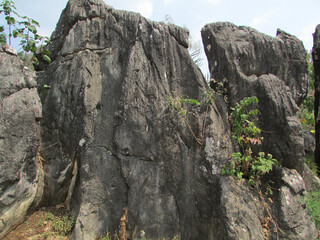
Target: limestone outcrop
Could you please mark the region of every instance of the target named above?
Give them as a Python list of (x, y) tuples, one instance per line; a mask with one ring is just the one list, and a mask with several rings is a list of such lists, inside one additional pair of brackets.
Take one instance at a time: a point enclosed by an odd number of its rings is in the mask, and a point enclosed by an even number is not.
[[(43, 141), (45, 161), (44, 166), (47, 185), (45, 193), (48, 202), (54, 204), (63, 201), (67, 198), (73, 170), (77, 165), (76, 178), (70, 203), (71, 211), (77, 219), (72, 239), (96, 239), (108, 230), (113, 234), (117, 230), (123, 207), (128, 207), (128, 216), (127, 229), (130, 235), (139, 237), (140, 230), (144, 230), (148, 238), (172, 238), (177, 234), (183, 239), (216, 239), (218, 235), (223, 236), (224, 229), (220, 227), (219, 206), (219, 166), (226, 162), (231, 151), (229, 128), (223, 102), (218, 100), (208, 114), (204, 146), (199, 146), (184, 122), (169, 110), (168, 97), (172, 95), (199, 99), (207, 87), (201, 72), (191, 59), (188, 52), (188, 30), (169, 24), (152, 22), (135, 13), (117, 11), (100, 1), (71, 0), (63, 12), (52, 39), (53, 43), (51, 47), (55, 60), (46, 71), (40, 74), (38, 79), (41, 85), (46, 84), (52, 86), (48, 94), (43, 96)], [(191, 119), (190, 123), (195, 132), (201, 131), (196, 119)], [(204, 113), (199, 113), (199, 118), (204, 118)]]
[(39, 154), (40, 140), (40, 122), (42, 114), (42, 106), (37, 91), (37, 84), (35, 80), (35, 72), (24, 66), (22, 62), (16, 54), (15, 50), (8, 46), (0, 46), (0, 239), (16, 226), (23, 222), (28, 211), (37, 206), (41, 200), (43, 187), (43, 175), (41, 162)]
[[(188, 31), (175, 25), (151, 21), (136, 13), (116, 10), (99, 0), (70, 0), (63, 12), (48, 47), (52, 53), (52, 63), (37, 73), (37, 85), (31, 71), (23, 67), (17, 57), (2, 50), (0, 66), (1, 101), (0, 132), (0, 238), (29, 212), (38, 206), (52, 206), (64, 203), (76, 220), (71, 239), (82, 240), (96, 240), (107, 232), (113, 234), (119, 231), (119, 222), (125, 207), (128, 239), (140, 238), (142, 229), (147, 239), (172, 239), (176, 236), (182, 240), (291, 239), (307, 240), (316, 238), (316, 229), (302, 200), (306, 195), (303, 159), (304, 154), (303, 133), (295, 111), (307, 93), (305, 54), (302, 44), (294, 37), (279, 30), (277, 38), (266, 36), (250, 28), (236, 26), (229, 23), (218, 23), (207, 25), (202, 32), (212, 77), (223, 84), (227, 91), (222, 93), (214, 93), (214, 100), (209, 107), (195, 106), (189, 108), (188, 121), (171, 108), (168, 99), (178, 97), (201, 100), (208, 87), (201, 72), (188, 53)], [(258, 95), (260, 113), (256, 123), (264, 130), (265, 143), (261, 149), (272, 154), (282, 163), (263, 182), (273, 181), (274, 195), (268, 198), (258, 189), (248, 187), (246, 179), (239, 180), (231, 176), (222, 176), (220, 172), (236, 148), (231, 137), (228, 111), (238, 100), (251, 95)], [(20, 218), (11, 224), (12, 218), (3, 219), (12, 207), (18, 209)], [(36, 84), (41, 101), (36, 92)], [(10, 70), (14, 65), (17, 70)]]
[(276, 37), (271, 37), (263, 34), (249, 27), (237, 26), (231, 23), (225, 22), (218, 22), (220, 23), (208, 24), (202, 30), (202, 36), (206, 54), (208, 58), (211, 75), (217, 82), (224, 83), (227, 93), (228, 103), (230, 107), (234, 106), (240, 100), (248, 96), (257, 96), (259, 99), (259, 109), (261, 114), (259, 118), (258, 124), (262, 130), (264, 139), (263, 150), (270, 153), (280, 161), (283, 166), (290, 168), (297, 169), (303, 176), (304, 162), (304, 143), (303, 134), (299, 120), (296, 114), (298, 106), (306, 95), (308, 83), (307, 73), (306, 52), (301, 41), (279, 29)]
[[(280, 239), (311, 239), (316, 235), (315, 228), (310, 228), (312, 222), (305, 209), (299, 204), (305, 196), (305, 187), (301, 176), (305, 176), (304, 151), (304, 135), (297, 114), (298, 106), (306, 95), (308, 82), (307, 73), (306, 52), (301, 41), (295, 37), (281, 30), (277, 30), (277, 37), (271, 37), (263, 34), (249, 27), (238, 26), (227, 22), (219, 22), (207, 25), (202, 29), (202, 36), (206, 54), (208, 58), (211, 76), (227, 90), (223, 93), (230, 108), (242, 99), (249, 96), (257, 96), (259, 100), (258, 108), (260, 112), (256, 124), (262, 129), (263, 141), (262, 147), (253, 150), (270, 153), (279, 161), (282, 169), (275, 174), (272, 179), (275, 184), (274, 188), (279, 189), (273, 193), (273, 212), (281, 230), (279, 233)], [(288, 171), (293, 179), (286, 182), (282, 181), (284, 173), (281, 171)], [(297, 191), (289, 185), (290, 181), (301, 186)], [(293, 202), (284, 201), (290, 198)]]

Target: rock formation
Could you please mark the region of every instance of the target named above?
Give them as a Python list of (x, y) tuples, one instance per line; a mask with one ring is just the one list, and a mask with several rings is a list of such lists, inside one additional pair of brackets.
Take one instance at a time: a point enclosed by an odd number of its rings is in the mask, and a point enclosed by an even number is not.
[(25, 67), (22, 62), (11, 47), (0, 45), (0, 149), (0, 239), (6, 235), (9, 231), (24, 221), (28, 211), (37, 206), (41, 198), (43, 186), (43, 175), (41, 165), (41, 159), (38, 155), (40, 144), (40, 122), (42, 114), (42, 109), (40, 99), (37, 92), (37, 84), (35, 80), (35, 73), (31, 70)]
[(320, 115), (319, 117), (320, 109), (320, 25), (318, 25), (315, 32), (313, 36), (314, 38), (314, 44), (312, 52), (312, 56), (314, 68), (315, 78), (315, 113), (315, 137), (316, 141), (315, 154), (315, 160), (317, 164), (318, 168), (318, 172), (320, 173)]
[[(223, 22), (206, 25), (202, 30), (202, 36), (206, 54), (208, 59), (211, 76), (218, 82), (222, 83), (227, 90), (226, 96), (229, 107), (233, 106), (242, 99), (249, 96), (258, 96), (260, 115), (256, 121), (262, 130), (264, 139), (262, 147), (263, 151), (272, 154), (280, 163), (284, 169), (274, 175), (275, 187), (281, 191), (275, 191), (274, 196), (273, 212), (281, 230), (279, 238), (294, 239), (312, 239), (315, 233), (313, 229), (309, 231), (310, 218), (306, 218), (307, 213), (299, 203), (305, 195), (305, 186), (300, 174), (304, 177), (304, 143), (303, 132), (297, 114), (298, 106), (306, 95), (308, 82), (307, 73), (306, 52), (301, 41), (279, 29), (276, 38), (265, 35), (249, 27), (239, 27), (231, 23)], [(283, 181), (283, 176), (287, 175), (298, 180)], [(295, 182), (299, 187), (291, 185), (290, 181)], [(286, 202), (289, 197), (293, 203)], [(299, 175), (294, 169), (298, 171)]]
[(258, 124), (263, 131), (264, 142), (263, 150), (270, 153), (275, 157), (286, 167), (296, 169), (303, 175), (304, 163), (304, 143), (303, 134), (299, 120), (296, 114), (298, 106), (306, 95), (308, 86), (307, 73), (306, 52), (301, 41), (279, 29), (276, 38), (265, 35), (249, 27), (238, 27), (231, 23), (220, 22), (206, 25), (202, 30), (202, 36), (206, 54), (208, 58), (211, 76), (219, 82), (226, 82), (228, 103), (231, 107), (245, 97), (250, 96), (257, 96), (259, 99), (259, 109), (261, 113)]
[[(185, 123), (170, 111), (167, 98), (173, 93), (177, 96), (199, 99), (206, 87), (205, 81), (200, 71), (189, 56), (188, 49), (188, 32), (180, 27), (149, 21), (138, 14), (115, 10), (100, 1), (79, 1), (71, 0), (64, 11), (52, 37), (53, 43), (51, 47), (55, 60), (46, 71), (39, 75), (39, 82), (50, 85), (51, 89), (43, 99), (43, 141), (47, 187), (44, 193), (49, 203), (54, 204), (65, 200), (72, 177), (72, 170), (77, 161), (78, 171), (70, 206), (76, 221), (73, 239), (95, 239), (108, 230), (113, 234), (117, 230), (123, 207), (128, 209), (128, 219), (127, 228), (131, 235), (138, 234), (143, 229), (148, 237), (157, 239), (163, 237), (172, 238), (178, 234), (183, 239), (216, 239), (215, 235), (224, 230), (220, 226), (218, 190), (219, 168), (227, 159), (231, 151), (229, 128), (226, 119), (226, 111), (222, 112), (223, 104), (218, 101), (208, 115), (206, 137), (206, 145), (201, 147), (192, 136)], [(200, 127), (193, 119), (190, 124), (195, 131)]]
[[(266, 239), (313, 239), (316, 235), (316, 229), (301, 200), (306, 195), (303, 173), (303, 136), (299, 122), (295, 114), (297, 107), (306, 94), (306, 65), (300, 42), (294, 37), (279, 30), (278, 38), (268, 37), (249, 28), (243, 28), (227, 23), (208, 24), (203, 30), (204, 42), (213, 77), (222, 82), (226, 77), (228, 106), (219, 94), (215, 94), (214, 102), (207, 111), (201, 107), (195, 108), (186, 122), (170, 108), (168, 97), (182, 96), (200, 100), (207, 87), (204, 77), (188, 53), (188, 31), (175, 25), (150, 21), (135, 13), (115, 10), (100, 0), (70, 0), (62, 14), (48, 47), (53, 53), (53, 62), (37, 75), (39, 93), (43, 107), (41, 125), (41, 149), (39, 150), (39, 126), (36, 122), (41, 119), (41, 107), (37, 96), (28, 101), (32, 111), (18, 119), (28, 121), (27, 125), (12, 120), (13, 125), (7, 120), (16, 114), (10, 113), (5, 117), (1, 109), (0, 145), (0, 150), (7, 149), (8, 153), (1, 155), (0, 174), (5, 167), (19, 174), (0, 179), (0, 213), (8, 210), (2, 201), (24, 207), (21, 216), (39, 204), (47, 206), (63, 203), (69, 208), (76, 221), (71, 239), (84, 240), (98, 239), (107, 231), (113, 234), (119, 231), (119, 224), (124, 207), (128, 239), (138, 238), (142, 229), (147, 239), (178, 238), (193, 240)], [(248, 188), (247, 181), (220, 175), (221, 168), (230, 161), (230, 156), (235, 147), (232, 143), (228, 118), (228, 107), (247, 95), (256, 95), (260, 98), (259, 106), (261, 113), (258, 123), (265, 132), (264, 151), (273, 153), (283, 164), (267, 177), (274, 181), (273, 205), (257, 190)], [(11, 80), (9, 90), (1, 86), (1, 108), (11, 96), (24, 91), (35, 92), (35, 83), (29, 78), (18, 78), (24, 81)], [(27, 143), (23, 152), (13, 159), (18, 163), (8, 167), (2, 158), (13, 153), (13, 146)], [(23, 143), (6, 142), (7, 137), (17, 140), (18, 133), (23, 135)], [(37, 162), (37, 152), (40, 152), (43, 174)], [(27, 132), (10, 130), (22, 126), (27, 126)], [(18, 73), (29, 72), (18, 64)], [(197, 142), (190, 129), (201, 138)], [(18, 202), (27, 196), (28, 202)], [(17, 57), (0, 52), (9, 58)]]

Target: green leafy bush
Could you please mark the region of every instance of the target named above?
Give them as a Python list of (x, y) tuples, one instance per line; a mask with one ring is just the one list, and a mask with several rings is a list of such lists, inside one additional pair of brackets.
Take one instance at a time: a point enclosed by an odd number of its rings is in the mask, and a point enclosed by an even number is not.
[[(43, 44), (49, 43), (49, 39), (38, 34), (37, 27), (40, 27), (39, 23), (33, 19), (26, 16), (23, 16), (18, 13), (15, 6), (14, 1), (6, 0), (2, 0), (0, 3), (0, 15), (4, 17), (6, 25), (0, 26), (0, 44), (8, 43), (10, 46), (12, 43), (12, 38), (16, 39), (20, 39), (20, 44), (22, 48), (25, 53), (31, 52), (35, 54), (38, 49), (37, 45), (41, 45), (40, 49), (43, 54), (42, 59), (49, 63), (51, 62), (50, 56), (51, 52), (42, 48)], [(33, 59), (34, 63), (38, 63), (38, 59), (34, 56)]]
[(251, 147), (255, 145), (261, 145), (264, 138), (260, 137), (261, 130), (257, 127), (252, 119), (259, 113), (258, 109), (248, 109), (253, 105), (258, 103), (258, 98), (254, 96), (245, 98), (238, 103), (234, 108), (231, 108), (232, 111), (230, 115), (232, 127), (232, 136), (236, 141), (240, 148), (240, 152), (233, 153), (231, 156), (232, 160), (229, 165), (225, 165), (221, 172), (222, 175), (236, 175), (239, 180), (244, 177), (248, 178), (248, 182), (250, 186), (256, 185), (257, 187), (260, 183), (261, 177), (272, 170), (273, 166), (278, 164), (277, 160), (273, 158), (271, 154), (265, 154), (264, 152), (260, 152), (257, 156), (253, 155)]

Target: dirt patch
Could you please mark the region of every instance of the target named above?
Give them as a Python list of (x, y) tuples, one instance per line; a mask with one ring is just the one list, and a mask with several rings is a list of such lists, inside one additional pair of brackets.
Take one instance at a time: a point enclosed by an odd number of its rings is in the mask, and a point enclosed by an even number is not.
[(43, 240), (48, 239), (61, 240), (65, 240), (69, 239), (68, 235), (71, 233), (74, 223), (73, 219), (71, 218), (69, 212), (61, 205), (55, 206), (57, 207), (43, 208), (40, 210), (33, 213), (24, 223), (20, 225), (14, 230), (9, 233), (3, 240)]

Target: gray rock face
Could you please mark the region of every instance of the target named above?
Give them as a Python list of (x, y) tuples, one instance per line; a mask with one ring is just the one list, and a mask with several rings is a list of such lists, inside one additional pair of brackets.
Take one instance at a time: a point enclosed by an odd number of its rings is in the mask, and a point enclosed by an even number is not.
[(313, 63), (314, 67), (315, 79), (315, 138), (316, 142), (315, 153), (315, 160), (317, 164), (318, 168), (318, 172), (320, 173), (320, 119), (319, 115), (320, 111), (320, 23), (316, 28), (316, 30), (313, 36), (314, 38), (314, 44), (312, 52)]
[[(26, 214), (40, 204), (53, 205), (64, 202), (77, 220), (71, 239), (95, 240), (107, 231), (116, 233), (123, 207), (128, 209), (127, 231), (130, 238), (139, 237), (140, 231), (144, 231), (148, 239), (172, 238), (177, 235), (180, 239), (198, 240), (265, 239), (268, 209), (262, 195), (247, 187), (246, 181), (220, 175), (220, 170), (228, 161), (233, 148), (231, 140), (227, 106), (218, 94), (208, 111), (200, 107), (193, 109), (187, 122), (169, 108), (168, 97), (172, 95), (200, 99), (207, 87), (202, 74), (190, 57), (188, 51), (188, 31), (173, 25), (149, 21), (138, 14), (115, 10), (99, 0), (70, 0), (59, 21), (50, 46), (54, 60), (45, 71), (38, 73), (39, 91), (43, 107), (42, 113), (33, 72), (23, 66), (13, 51), (6, 47), (0, 51), (0, 102), (0, 238), (22, 221)], [(301, 128), (294, 112), (305, 95), (305, 68), (300, 41), (280, 30), (277, 38), (266, 37), (251, 29), (226, 23), (219, 23), (207, 26), (202, 30), (213, 77), (219, 81), (228, 80), (228, 97), (230, 106), (247, 95), (259, 95), (261, 116), (259, 123), (265, 132), (265, 151), (273, 153), (283, 165), (303, 172), (302, 158), (304, 149)], [(279, 167), (273, 174), (275, 191), (272, 208), (274, 225), (279, 227), (278, 235), (272, 233), (269, 239), (314, 239), (317, 232), (301, 200), (305, 197), (305, 184), (297, 170)], [(199, 145), (188, 127), (198, 136), (204, 132)], [(310, 178), (308, 185), (312, 188), (317, 182)], [(43, 88), (44, 84), (50, 85), (50, 90)], [(39, 122), (41, 118), (41, 147)]]
[[(279, 188), (275, 193), (274, 200), (274, 204), (272, 205), (274, 214), (274, 218), (276, 219), (280, 229), (279, 234), (280, 239), (297, 240), (302, 239), (316, 239), (317, 235), (317, 230), (314, 224), (313, 224), (310, 216), (306, 210), (306, 206), (302, 203), (306, 200), (306, 189), (305, 184), (303, 179), (300, 175), (296, 170), (291, 170), (283, 168), (278, 175), (277, 183)], [(310, 224), (305, 224), (309, 222)]]
[(309, 130), (305, 130), (303, 131), (304, 139), (304, 143), (305, 153), (311, 155), (313, 155), (315, 150), (315, 134), (309, 131)]
[[(130, 235), (139, 237), (140, 230), (144, 230), (148, 238), (172, 238), (177, 234), (183, 239), (226, 239), (226, 229), (221, 226), (219, 172), (231, 152), (231, 144), (225, 104), (217, 97), (216, 104), (208, 113), (203, 147), (199, 145), (193, 137), (185, 122), (169, 109), (167, 98), (174, 92), (176, 96), (186, 96), (199, 100), (206, 87), (203, 75), (190, 58), (187, 48), (188, 31), (176, 26), (148, 21), (138, 14), (115, 10), (100, 1), (69, 1), (53, 36), (52, 48), (55, 60), (46, 71), (39, 75), (38, 80), (51, 86), (50, 91), (40, 90), (44, 107), (43, 120), (43, 131), (44, 165), (47, 187), (45, 191), (45, 200), (52, 205), (65, 200), (67, 205), (71, 194), (70, 206), (73, 214), (77, 219), (72, 238), (77, 240), (86, 239), (96, 239), (108, 230), (113, 234), (117, 230), (123, 206), (128, 208), (128, 219), (127, 228)], [(200, 132), (205, 113), (200, 111), (197, 118), (190, 117), (190, 125), (196, 133)]]
[(43, 184), (43, 175), (41, 167), (41, 162), (38, 157), (38, 149), (40, 145), (40, 126), (39, 121), (42, 115), (42, 108), (37, 91), (35, 77), (35, 73), (23, 66), (22, 62), (17, 56), (14, 51), (7, 46), (0, 46), (0, 149), (0, 239), (24, 220), (28, 210), (37, 205), (41, 199)]
[(271, 37), (260, 33), (253, 29), (248, 27), (238, 27), (233, 24), (221, 22), (207, 25), (202, 29), (202, 35), (206, 53), (208, 58), (211, 76), (219, 82), (227, 81), (228, 95), (229, 106), (233, 106), (240, 100), (248, 96), (257, 96), (259, 99), (259, 109), (261, 113), (258, 124), (263, 131), (264, 142), (263, 145), (263, 150), (270, 153), (280, 161), (283, 166), (296, 169), (303, 175), (304, 163), (303, 159), (304, 153), (304, 141), (301, 126), (298, 117), (296, 116), (297, 104), (301, 103), (307, 92), (307, 73), (306, 52), (301, 41), (294, 37), (278, 29), (276, 38)]
[[(233, 106), (243, 98), (249, 96), (257, 96), (259, 100), (259, 106), (260, 114), (257, 120), (263, 134), (264, 140), (261, 150), (272, 154), (280, 163), (284, 167), (295, 169), (300, 173), (289, 174), (288, 180), (277, 181), (278, 185), (274, 188), (281, 190), (272, 197), (277, 204), (273, 207), (273, 214), (277, 216), (276, 221), (283, 232), (281, 232), (283, 239), (312, 239), (317, 235), (313, 222), (307, 216), (307, 210), (300, 205), (304, 195), (299, 191), (290, 191), (287, 182), (292, 181), (299, 178), (299, 185), (305, 185), (300, 175), (304, 176), (304, 141), (302, 129), (296, 113), (297, 109), (297, 104), (301, 103), (307, 92), (307, 74), (306, 52), (300, 40), (278, 29), (277, 37), (273, 38), (260, 33), (250, 27), (238, 27), (230, 23), (220, 22), (206, 25), (202, 30), (203, 41), (208, 59), (211, 75), (218, 82), (224, 83), (227, 90), (227, 98), (229, 106)], [(273, 178), (278, 179), (284, 174), (278, 172)], [(309, 178), (311, 187), (313, 181)], [(272, 238), (277, 238), (273, 233)]]

